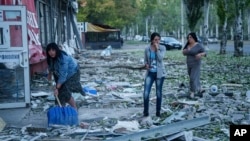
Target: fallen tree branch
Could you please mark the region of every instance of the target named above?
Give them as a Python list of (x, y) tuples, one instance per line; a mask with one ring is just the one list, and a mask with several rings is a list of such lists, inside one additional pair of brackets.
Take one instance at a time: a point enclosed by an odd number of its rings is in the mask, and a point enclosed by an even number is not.
[(233, 84), (229, 83), (227, 84), (222, 84), (221, 86), (236, 87), (243, 87), (243, 85), (241, 84)]
[(121, 68), (123, 68), (135, 70), (141, 70), (146, 69), (145, 66), (146, 65), (140, 66), (134, 66), (120, 65), (116, 65), (118, 66), (114, 66), (110, 67), (110, 69)]
[(84, 65), (79, 67), (82, 69), (87, 68), (94, 68), (99, 67), (112, 69), (119, 68), (123, 68), (135, 70), (141, 70), (145, 69), (145, 66), (144, 65), (140, 66), (135, 66), (121, 65)]
[(81, 70), (82, 69), (89, 68), (94, 68), (98, 67), (109, 68), (113, 66), (109, 65), (99, 65), (101, 64), (95, 65), (89, 65), (84, 64), (80, 65)]

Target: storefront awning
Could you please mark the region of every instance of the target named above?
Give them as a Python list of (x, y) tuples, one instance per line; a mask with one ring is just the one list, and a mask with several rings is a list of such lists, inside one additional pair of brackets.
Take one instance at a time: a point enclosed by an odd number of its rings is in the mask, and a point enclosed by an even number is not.
[(100, 25), (89, 23), (87, 23), (87, 27), (86, 32), (100, 32), (115, 31), (119, 31), (119, 29), (117, 29), (104, 25)]

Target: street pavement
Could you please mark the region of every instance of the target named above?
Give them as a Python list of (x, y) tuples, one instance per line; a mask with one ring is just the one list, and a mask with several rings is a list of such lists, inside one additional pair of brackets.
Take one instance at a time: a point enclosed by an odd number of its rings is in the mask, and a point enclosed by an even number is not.
[[(136, 49), (140, 50), (143, 49), (148, 46), (149, 43), (142, 42), (141, 44), (126, 44), (126, 41), (124, 45), (121, 49), (123, 50), (134, 49), (132, 50)], [(234, 41), (230, 40), (227, 41), (226, 53), (231, 54), (235, 53), (234, 52)], [(209, 43), (211, 44), (207, 44), (209, 45), (207, 46), (210, 51), (214, 51), (219, 53), (220, 49), (220, 43)], [(250, 55), (250, 41), (244, 41), (243, 44), (243, 50), (244, 54), (249, 55)]]
[(45, 112), (41, 112), (31, 111), (33, 110), (29, 107), (27, 108), (19, 108), (1, 109), (0, 112), (0, 116), (6, 124), (6, 127), (13, 127), (20, 128), (26, 126), (31, 125), (35, 127), (47, 128), (47, 117)]
[[(234, 52), (234, 41), (228, 40), (230, 41), (227, 41), (226, 53), (233, 54)], [(250, 41), (244, 41), (243, 44), (243, 54), (250, 55)], [(220, 49), (220, 43), (216, 43), (211, 44), (208, 44), (208, 49), (212, 51), (215, 51), (219, 53)]]
[[(47, 116), (45, 112), (37, 112), (33, 110), (29, 107), (25, 108), (16, 108), (4, 109), (0, 109), (0, 117), (4, 120), (8, 127), (22, 127), (27, 125), (30, 124), (33, 126), (40, 127), (46, 127), (47, 125)], [(121, 50), (125, 50), (136, 49), (140, 50), (146, 47), (148, 45), (144, 43), (142, 44), (130, 45), (124, 44), (124, 45), (121, 49)], [(245, 41), (244, 44), (243, 51), (244, 49), (244, 54), (250, 54), (250, 41)], [(209, 44), (208, 47), (211, 50), (215, 51), (219, 51), (220, 47), (220, 45), (219, 43), (217, 44)], [(233, 53), (234, 49), (233, 45), (233, 41), (228, 41), (227, 52), (228, 53)]]

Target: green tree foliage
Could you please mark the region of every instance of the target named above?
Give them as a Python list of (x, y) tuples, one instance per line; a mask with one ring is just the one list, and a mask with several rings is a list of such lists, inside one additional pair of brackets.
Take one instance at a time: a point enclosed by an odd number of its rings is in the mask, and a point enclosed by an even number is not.
[[(82, 22), (87, 22), (110, 25), (111, 26), (122, 29), (125, 27), (127, 27), (125, 31), (130, 30), (130, 33), (134, 33), (144, 35), (147, 31), (149, 35), (151, 30), (152, 29), (157, 32), (169, 34), (167, 33), (177, 32), (181, 27), (181, 0), (78, 0), (79, 4), (79, 11), (77, 15), (77, 21)], [(220, 28), (219, 34), (221, 31), (226, 16), (227, 18), (228, 27), (233, 27), (235, 23), (236, 13), (234, 0), (226, 0), (229, 9), (225, 12), (225, 0), (210, 0), (212, 3), (212, 7), (210, 13), (209, 28), (215, 29), (217, 22), (219, 22)], [(204, 24), (202, 18), (204, 10), (204, 0), (183, 0), (185, 9), (184, 24), (185, 29), (193, 31), (197, 31), (197, 27)], [(240, 0), (243, 7), (243, 28), (246, 28), (248, 24), (245, 15), (250, 8), (249, 7), (250, 0)], [(214, 19), (218, 17), (218, 21)], [(248, 32), (245, 29), (244, 32)], [(215, 11), (214, 9), (218, 9)]]
[(158, 16), (162, 18), (162, 22), (163, 28), (161, 29), (164, 29), (166, 31), (171, 32), (175, 30), (175, 31), (181, 28), (181, 1), (179, 0), (167, 0), (166, 4), (164, 5), (160, 4), (159, 9), (161, 15)]
[(226, 12), (227, 9), (225, 7), (224, 0), (218, 0), (216, 1), (217, 7), (217, 14), (219, 18), (219, 24), (222, 25), (224, 24), (226, 16), (227, 10)]
[(186, 15), (189, 29), (192, 31), (194, 31), (194, 30), (196, 26), (196, 25), (202, 16), (203, 12), (203, 8), (202, 10), (203, 4), (204, 6), (203, 0), (184, 0), (184, 4), (186, 8), (185, 7), (186, 11)]
[[(223, 26), (223, 25), (225, 21), (226, 16), (227, 17), (229, 22), (228, 23), (230, 27), (230, 22), (232, 26), (233, 22), (234, 14), (234, 4), (233, 0), (226, 0), (228, 1), (222, 0), (216, 0), (217, 10), (217, 14), (219, 18), (219, 25), (222, 26)], [(226, 5), (225, 3), (226, 1), (227, 3)], [(227, 9), (225, 6), (227, 5)]]
[(180, 4), (181, 6), (180, 0), (141, 0), (139, 5), (141, 13), (142, 18), (140, 18), (141, 22), (144, 23), (145, 23), (145, 19), (148, 18), (149, 20), (149, 27), (147, 28), (155, 27), (156, 31), (160, 32), (164, 31), (168, 32), (172, 32), (174, 30), (178, 30), (176, 29), (180, 28), (180, 17), (181, 19), (180, 12)]
[(139, 3), (140, 10), (142, 14), (143, 17), (146, 17), (153, 16), (154, 11), (157, 7), (157, 0), (141, 0)]
[[(235, 24), (236, 12), (239, 12), (237, 11), (236, 10), (236, 6), (234, 0), (216, 0), (217, 12), (217, 14), (219, 18), (219, 22), (220, 26), (222, 26), (224, 22), (226, 17), (228, 18), (228, 26), (233, 26)], [(249, 10), (246, 8), (249, 8), (250, 2), (250, 0), (241, 0), (241, 5), (239, 5), (241, 9), (245, 10)], [(227, 5), (227, 9), (229, 10), (226, 10), (225, 5)], [(245, 12), (247, 11), (243, 12), (243, 15)], [(227, 2), (227, 4), (224, 3)], [(244, 14), (243, 17), (244, 19)]]
[(135, 22), (137, 16), (139, 11), (138, 6), (135, 0), (114, 0), (116, 8), (115, 7), (113, 17), (110, 18), (109, 22), (107, 22), (108, 24), (113, 25), (119, 28), (121, 28), (125, 26), (131, 24), (129, 23)]
[(132, 0), (84, 0), (79, 0), (79, 4), (80, 6), (83, 1), (85, 2), (86, 1), (86, 5), (84, 7), (80, 7), (78, 13), (77, 18), (79, 22), (88, 22), (102, 24), (109, 25), (117, 28), (121, 28), (130, 23), (134, 21), (138, 12), (138, 9), (136, 1)]
[(112, 15), (115, 8), (115, 3), (113, 1), (109, 0), (84, 0), (86, 1), (86, 5), (85, 7), (81, 7), (79, 8), (79, 12), (77, 16), (78, 20), (78, 21), (83, 22), (83, 21), (88, 22), (97, 23), (101, 24), (107, 22), (104, 20), (109, 19), (110, 15)]
[[(149, 31), (151, 26), (149, 26), (154, 24), (153, 19), (154, 14), (155, 10), (157, 7), (157, 0), (140, 0), (138, 3), (138, 4), (140, 11), (140, 16), (143, 18), (138, 18), (136, 19), (141, 21), (138, 21), (142, 23), (142, 25), (143, 29), (139, 29), (144, 32), (143, 33), (144, 35), (148, 35), (149, 33)], [(148, 24), (147, 30), (145, 30), (146, 28), (146, 24)]]
[(234, 9), (236, 10), (232, 11), (234, 15), (234, 17), (235, 17), (240, 14), (239, 12), (241, 11), (243, 20), (243, 24), (246, 24), (247, 23), (247, 19), (245, 19), (247, 15), (245, 15), (248, 11), (249, 9), (250, 11), (250, 0), (237, 0), (239, 1), (235, 1), (233, 2), (234, 6)]

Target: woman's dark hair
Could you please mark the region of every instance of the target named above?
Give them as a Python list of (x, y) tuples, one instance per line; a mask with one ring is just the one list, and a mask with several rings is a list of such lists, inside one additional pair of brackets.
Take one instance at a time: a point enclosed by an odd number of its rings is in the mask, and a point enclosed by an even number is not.
[(150, 38), (151, 44), (152, 42), (156, 36), (160, 37), (161, 38), (160, 34), (156, 32), (152, 33)]
[[(189, 36), (193, 36), (192, 37), (196, 43), (197, 41), (198, 43), (198, 39), (197, 36), (195, 32), (192, 32), (188, 34), (187, 38), (187, 40)], [(186, 49), (189, 44), (188, 39), (187, 42), (183, 49)]]
[[(55, 60), (61, 56), (63, 52), (64, 53), (67, 54), (65, 52), (61, 50), (57, 44), (52, 42), (53, 43), (49, 43), (46, 48), (46, 53), (47, 61), (48, 65), (50, 65), (50, 61), (53, 59), (55, 59)], [(55, 50), (56, 54), (55, 58), (51, 58), (49, 54), (50, 49), (51, 50)]]
[(196, 33), (192, 32), (188, 34), (188, 36), (192, 36), (192, 38), (196, 41), (194, 42), (198, 42), (198, 39)]

